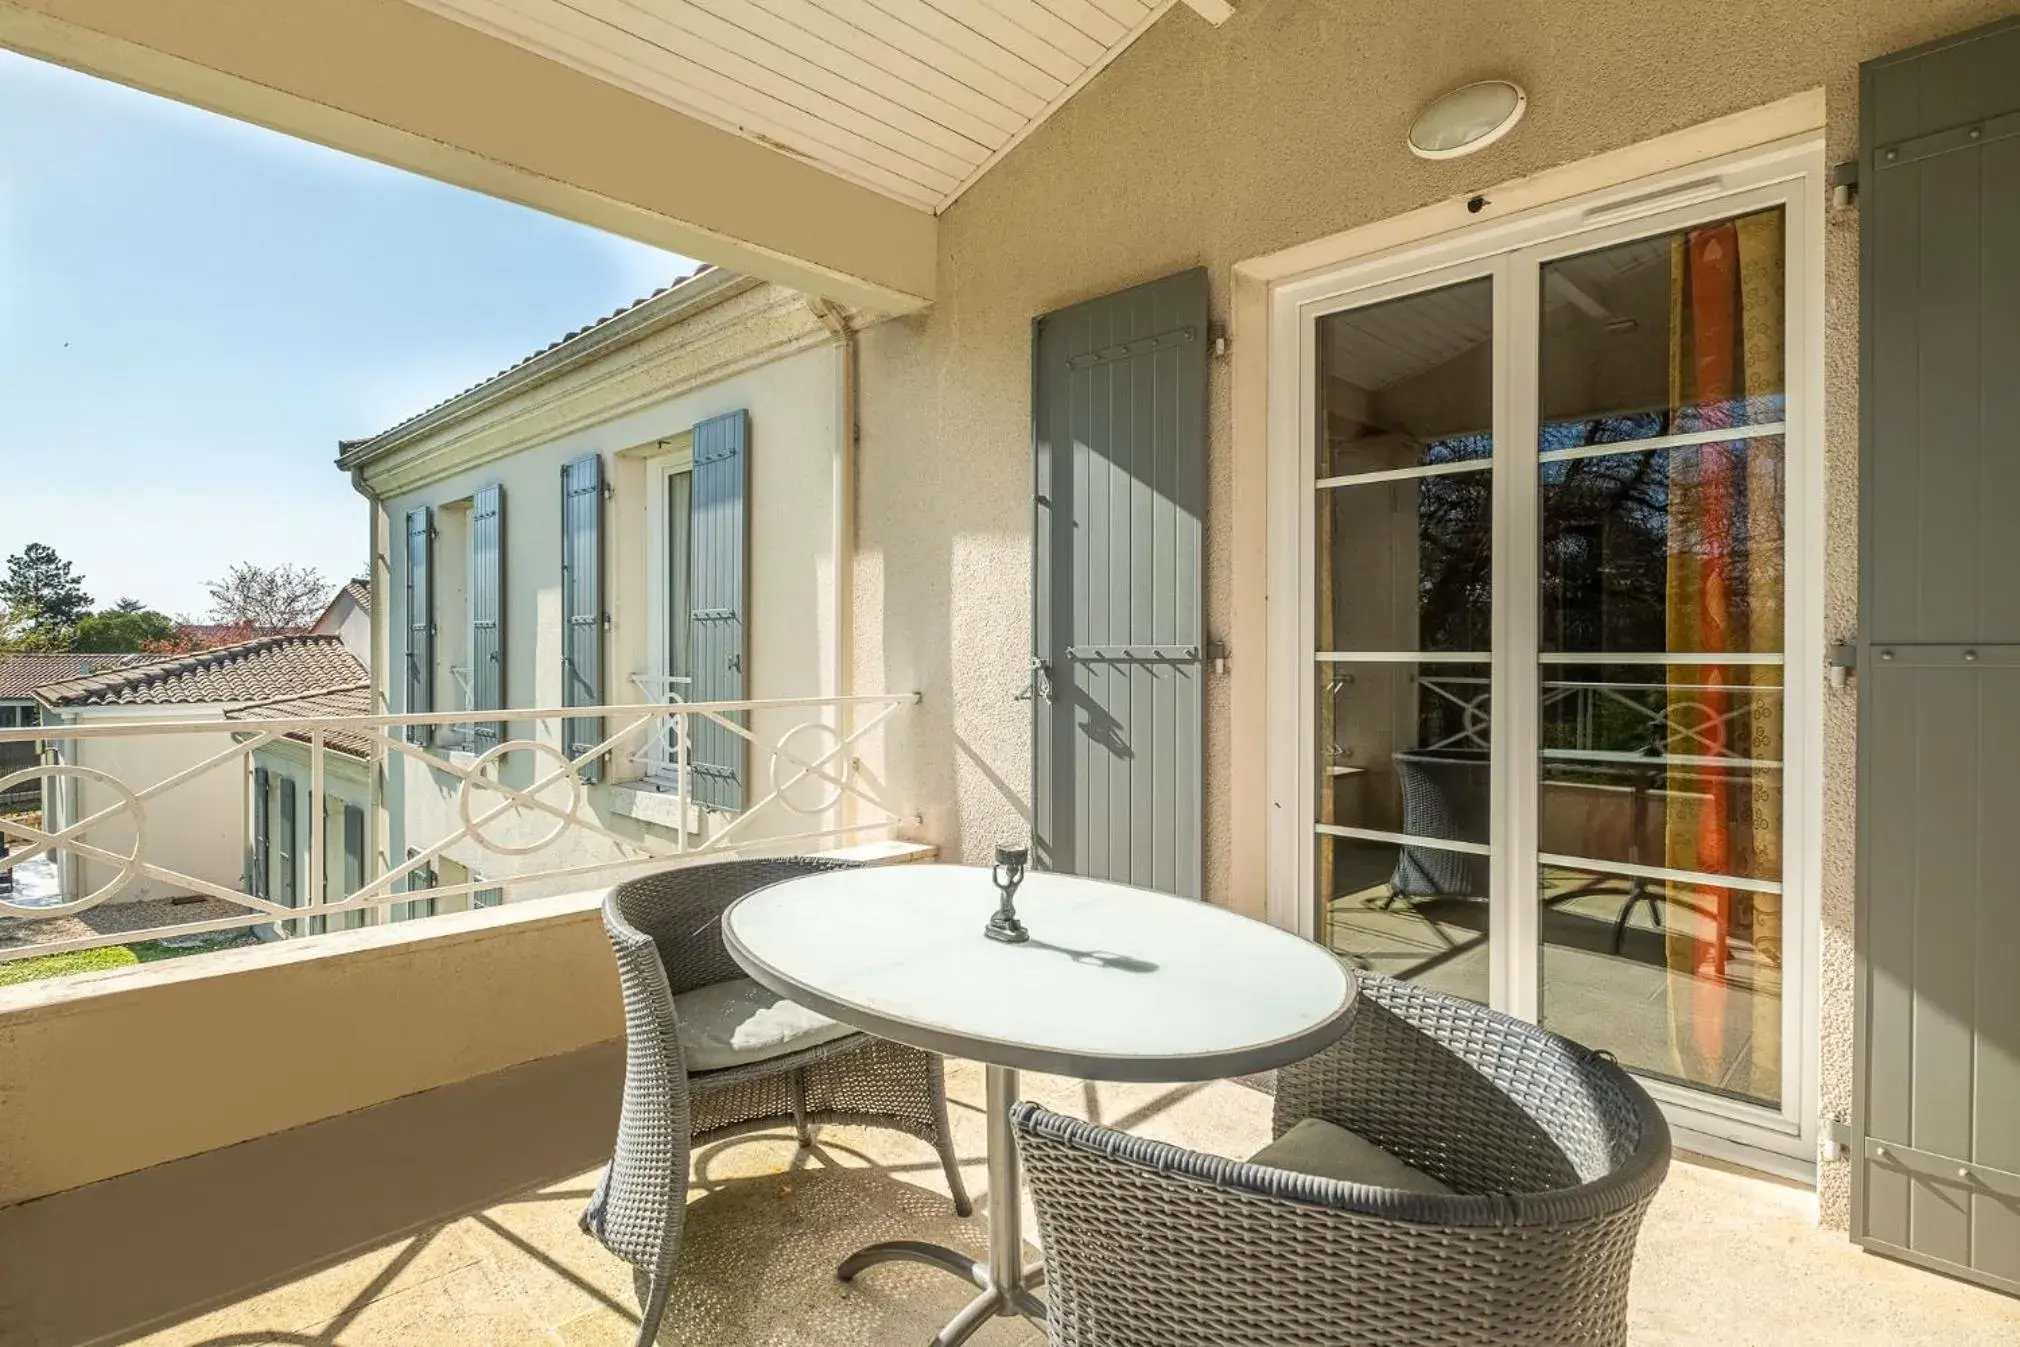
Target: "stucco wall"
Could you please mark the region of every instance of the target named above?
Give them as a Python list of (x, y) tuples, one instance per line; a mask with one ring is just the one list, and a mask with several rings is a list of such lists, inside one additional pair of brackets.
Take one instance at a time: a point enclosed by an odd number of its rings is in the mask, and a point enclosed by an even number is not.
[[(244, 758), (235, 757), (142, 802), (143, 860), (171, 871), (238, 889), (243, 873), (246, 807)], [(222, 731), (67, 740), (62, 761), (103, 772), (138, 793), (234, 746), (232, 734)], [(124, 856), (134, 850), (135, 828), (130, 810), (88, 830), (82, 841)], [(74, 822), (121, 803), (117, 793), (97, 780), (79, 779), (73, 784)], [(79, 857), (72, 861), (71, 896), (83, 896), (116, 878), (119, 867), (110, 861)], [(186, 886), (140, 874), (110, 900), (124, 902), (169, 898), (193, 892)], [(75, 713), (77, 725), (117, 724), (164, 718), (159, 707), (143, 718), (125, 707)], [(175, 720), (222, 719), (218, 707), (172, 707)]]
[[(597, 910), (600, 894), (588, 893), (503, 909), (462, 913), (420, 926), (383, 926), (0, 989), (0, 1207), (621, 1036), (621, 1004)], [(8, 1082), (45, 1082), (41, 1088), (7, 1088)]]
[[(970, 860), (1029, 827), (1029, 710), (1013, 696), (1027, 681), (1030, 544), (1029, 322), (1049, 310), (1199, 264), (1210, 268), (1216, 319), (1227, 319), (1234, 263), (1817, 87), (1826, 91), (1831, 162), (1856, 154), (1858, 62), (2014, 12), (2014, 0), (1679, 0), (1631, 7), (1599, 0), (1427, 0), (1409, 5), (1313, 0), (1246, 0), (1218, 31), (1174, 12), (963, 197), (941, 220), (939, 300), (930, 312), (877, 326), (864, 341), (858, 656), (865, 683), (921, 688), (926, 702), (889, 768), (941, 847)], [(1827, 267), (1828, 636), (1849, 632), (1856, 612), (1856, 214), (1831, 221)], [(1852, 702), (1833, 696), (1827, 709), (1822, 1105), (1844, 1113), (1850, 1099)], [(1408, 121), (1437, 92), (1489, 75), (1516, 78), (1532, 96), (1527, 121), (1499, 146), (1460, 162), (1422, 162), (1403, 149)], [(1207, 616), (1213, 635), (1228, 633), (1236, 606), (1229, 524), (1235, 492), (1228, 363), (1216, 362), (1210, 380)], [(1210, 896), (1256, 911), (1260, 895), (1232, 890), (1229, 680), (1213, 679), (1207, 692), (1207, 883)], [(1844, 1221), (1845, 1174), (1832, 1164), (1820, 1182), (1827, 1219)], [(1261, 661), (1263, 651), (1234, 647), (1233, 661)], [(1263, 334), (1235, 329), (1236, 352)]]
[[(650, 664), (648, 562), (645, 454), (709, 416), (740, 408), (750, 411), (751, 546), (748, 598), (751, 645), (747, 696), (756, 699), (835, 695), (834, 459), (839, 439), (839, 352), (796, 297), (759, 291), (770, 306), (738, 321), (790, 323), (798, 346), (704, 382), (691, 376), (721, 353), (707, 344), (682, 351), (675, 342), (651, 368), (631, 373), (622, 404), (599, 420), (594, 397), (571, 396), (568, 388), (537, 389), (492, 414), (486, 427), (450, 427), (443, 438), (490, 434), (490, 424), (510, 431), (484, 449), (489, 461), (389, 497), (385, 507), (396, 522), (414, 505), (442, 506), (494, 481), (504, 487), (506, 701), (511, 707), (556, 706), (561, 699), (560, 468), (585, 453), (602, 454), (611, 491), (605, 514), (605, 584), (611, 620), (606, 642), (606, 698), (609, 705), (652, 701), (631, 679)], [(392, 863), (460, 828), (456, 778), (404, 757), (389, 764), (388, 798)], [(520, 857), (497, 854), (466, 840), (444, 854), (488, 878), (616, 859), (614, 843), (578, 830), (551, 847)], [(590, 790), (590, 806), (618, 835), (671, 841), (673, 834), (640, 823), (607, 786)], [(749, 839), (837, 826), (833, 812), (808, 818), (774, 804), (739, 832)], [(406, 618), (403, 555), (395, 548), (386, 603), (396, 671)], [(517, 845), (550, 834), (556, 821), (530, 812), (486, 827), (487, 834)], [(777, 710), (753, 715), (752, 733), (772, 741), (815, 713)], [(621, 351), (580, 375), (577, 392), (636, 365), (637, 352)], [(753, 747), (748, 798), (755, 801), (770, 791), (768, 757)], [(462, 621), (457, 600), (437, 583), (437, 626), (445, 634)], [(514, 753), (506, 771), (517, 785), (530, 781), (534, 763)], [(436, 705), (450, 708), (455, 685), (438, 674)], [(560, 725), (552, 720), (538, 726), (539, 739), (556, 742)], [(391, 679), (392, 708), (404, 711), (402, 681)], [(522, 885), (506, 891), (512, 901), (544, 890)], [(793, 794), (804, 803), (826, 794), (803, 787)], [(534, 732), (523, 720), (512, 725), (515, 736)], [(801, 739), (797, 749), (820, 748), (820, 739)], [(653, 378), (665, 392), (650, 397)]]
[(370, 667), (370, 614), (368, 609), (357, 601), (347, 587), (339, 592), (313, 629), (317, 635), (336, 635), (348, 651), (365, 666)]

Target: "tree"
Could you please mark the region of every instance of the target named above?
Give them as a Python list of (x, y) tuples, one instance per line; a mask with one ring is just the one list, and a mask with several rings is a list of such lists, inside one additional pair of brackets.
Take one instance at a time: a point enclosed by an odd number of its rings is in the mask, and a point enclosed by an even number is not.
[(151, 643), (169, 641), (176, 637), (179, 627), (174, 619), (163, 613), (138, 607), (127, 608), (122, 605), (82, 618), (71, 631), (70, 649), (82, 653), (142, 652)]
[(0, 598), (0, 654), (56, 653), (65, 648), (71, 633), (69, 628), (50, 626), (37, 628), (35, 608), (24, 605), (17, 606), (5, 598)]
[(313, 568), (286, 564), (270, 567), (244, 562), (233, 565), (224, 578), (206, 585), (212, 600), (211, 618), (217, 623), (240, 624), (258, 630), (298, 628), (310, 624), (326, 606), (331, 590), (330, 583)]
[(52, 630), (69, 628), (91, 611), (92, 602), (73, 566), (45, 544), (33, 543), (7, 559), (7, 575), (0, 583), (0, 601), (18, 616), (25, 612), (32, 629), (47, 636)]

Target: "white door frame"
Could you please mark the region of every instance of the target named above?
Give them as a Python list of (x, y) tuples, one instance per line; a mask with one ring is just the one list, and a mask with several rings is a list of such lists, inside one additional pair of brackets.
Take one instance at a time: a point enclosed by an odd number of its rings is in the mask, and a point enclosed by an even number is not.
[(1824, 504), (1822, 421), (1823, 211), (1826, 183), (1822, 136), (1812, 133), (1610, 185), (1469, 229), (1451, 231), (1276, 282), (1269, 287), (1268, 436), (1269, 628), (1267, 766), (1270, 799), (1266, 912), (1274, 923), (1310, 936), (1314, 926), (1314, 737), (1313, 582), (1315, 414), (1312, 344), (1319, 315), (1480, 276), (1496, 277), (1495, 350), (1508, 353), (1494, 392), (1494, 727), (1491, 768), (1498, 788), (1490, 842), (1496, 854), (1490, 922), (1490, 987), (1495, 1004), (1533, 1020), (1538, 1004), (1537, 904), (1509, 899), (1535, 890), (1524, 860), (1535, 855), (1536, 798), (1507, 784), (1534, 780), (1507, 765), (1536, 761), (1537, 633), (1535, 587), (1515, 581), (1536, 574), (1534, 531), (1515, 527), (1535, 499), (1539, 463), (1533, 445), (1514, 445), (1513, 428), (1536, 424), (1536, 341), (1512, 342), (1512, 334), (1539, 330), (1538, 268), (1542, 260), (1778, 204), (1786, 208), (1787, 312), (1785, 759), (1782, 1105), (1774, 1110), (1653, 1080), (1646, 1081), (1690, 1146), (1789, 1171), (1808, 1172), (1816, 1149), (1823, 765), (1822, 720)]

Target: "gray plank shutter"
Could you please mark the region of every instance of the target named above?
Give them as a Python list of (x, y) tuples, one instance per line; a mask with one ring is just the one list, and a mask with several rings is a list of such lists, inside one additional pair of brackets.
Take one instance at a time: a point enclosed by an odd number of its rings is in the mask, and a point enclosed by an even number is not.
[[(601, 456), (592, 454), (571, 461), (562, 467), (562, 644), (563, 706), (596, 706), (604, 703), (603, 468)], [(581, 717), (563, 721), (563, 748), (572, 757), (594, 748), (604, 738), (601, 718)], [(582, 779), (593, 782), (601, 777), (602, 759), (581, 766)]]
[[(478, 490), (473, 497), (470, 528), (471, 572), (469, 579), (471, 692), (473, 710), (495, 710), (504, 708), (504, 582), (505, 568), (503, 486), (493, 483)], [(479, 754), (497, 746), (505, 737), (504, 722), (475, 722), (472, 726), (473, 747)]]
[(1208, 332), (1208, 274), (1196, 269), (1039, 318), (1034, 331), (1033, 839), (1038, 864), (1054, 870), (1121, 881), (1195, 897), (1202, 893), (1202, 524), (1205, 504), (1204, 437)]
[[(430, 507), (422, 506), (410, 510), (406, 517), (405, 578), (405, 713), (416, 714), (434, 710), (434, 648), (433, 533)], [(432, 726), (411, 726), (408, 737), (411, 742), (425, 744), (433, 742)]]
[(297, 793), (294, 779), (280, 775), (276, 780), (278, 805), (273, 822), (273, 865), (275, 876), (273, 899), (290, 907), (300, 906), (297, 854)]
[[(364, 886), (366, 841), (365, 836), (365, 815), (362, 807), (347, 803), (343, 808), (342, 825), (343, 868), (341, 897), (348, 899)], [(361, 909), (344, 914), (345, 929), (360, 927), (366, 924), (367, 913)]]
[(252, 853), (249, 866), (249, 891), (254, 897), (271, 897), (270, 871), (270, 774), (265, 767), (256, 767), (253, 773), (252, 796)]
[(1858, 1041), (1853, 1136), (1853, 1235), (1867, 1247), (2020, 1293), (2020, 867), (2020, 601), (2020, 167), (2020, 20), (1869, 63), (1862, 71), (1861, 629), (1858, 650)]
[[(748, 687), (749, 421), (747, 410), (737, 410), (699, 423), (692, 429), (693, 461), (691, 490), (692, 702), (745, 701)], [(733, 812), (745, 808), (749, 757), (749, 741), (722, 724), (699, 717), (692, 719), (689, 759), (694, 799), (703, 806)], [(747, 729), (748, 713), (735, 712), (723, 718)]]

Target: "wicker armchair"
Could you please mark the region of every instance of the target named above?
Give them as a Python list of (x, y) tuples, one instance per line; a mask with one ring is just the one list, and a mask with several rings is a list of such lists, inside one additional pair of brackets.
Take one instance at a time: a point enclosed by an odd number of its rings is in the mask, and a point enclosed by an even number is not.
[(940, 1057), (854, 1031), (803, 1049), (710, 1071), (688, 1069), (674, 998), (745, 979), (744, 971), (727, 955), (721, 935), (721, 914), (736, 898), (777, 881), (839, 867), (840, 863), (792, 857), (682, 867), (618, 885), (606, 894), (602, 916), (618, 962), (626, 1016), (628, 1064), (615, 1154), (581, 1219), (582, 1228), (641, 1273), (640, 1346), (651, 1343), (657, 1332), (678, 1258), (693, 1145), (792, 1123), (806, 1146), (810, 1124), (829, 1121), (888, 1126), (915, 1135), (937, 1148), (959, 1215), (972, 1211), (952, 1148)]
[(1280, 1136), (1305, 1117), (1345, 1127), (1454, 1190), (1450, 1195), (1396, 1191), (1211, 1157), (1018, 1105), (1012, 1112), (1046, 1255), (1051, 1347), (1202, 1347), (1227, 1344), (1410, 1344), (1414, 1347), (1518, 1347), (1624, 1343), (1631, 1258), (1644, 1211), (1668, 1169), (1670, 1133), (1650, 1097), (1611, 1061), (1527, 1023), (1408, 984), (1362, 973), (1362, 1000), (1349, 1034), (1330, 1049), (1279, 1072), (1275, 1132)]
[[(1402, 794), (1402, 832), (1413, 837), (1485, 842), (1488, 835), (1491, 784), (1486, 753), (1466, 750), (1412, 750), (1395, 752), (1392, 758)], [(1402, 846), (1391, 880), (1390, 901), (1450, 898), (1485, 900), (1488, 892), (1487, 859), (1479, 855), (1425, 846)]]

